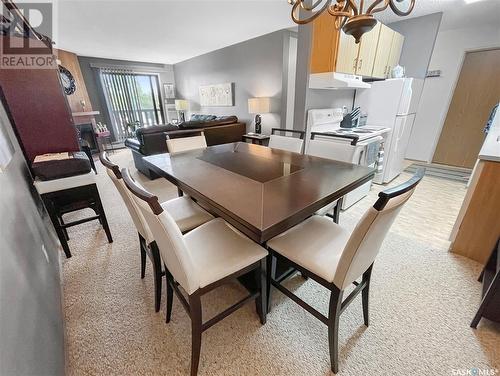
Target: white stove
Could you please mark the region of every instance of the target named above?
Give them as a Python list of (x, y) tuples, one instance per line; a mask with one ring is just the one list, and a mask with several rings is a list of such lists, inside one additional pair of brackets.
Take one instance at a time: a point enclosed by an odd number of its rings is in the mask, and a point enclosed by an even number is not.
[[(305, 154), (309, 154), (365, 166), (376, 167), (378, 171), (382, 172), (382, 161), (380, 150), (383, 150), (383, 144), (391, 130), (390, 128), (379, 126), (365, 126), (354, 128), (341, 128), (340, 124), (343, 118), (341, 108), (334, 109), (314, 109), (308, 111), (308, 118), (306, 127), (305, 150)], [(345, 209), (361, 199), (369, 192), (371, 185), (371, 181), (346, 195), (343, 200), (342, 209)], [(312, 135), (316, 142), (311, 140)]]

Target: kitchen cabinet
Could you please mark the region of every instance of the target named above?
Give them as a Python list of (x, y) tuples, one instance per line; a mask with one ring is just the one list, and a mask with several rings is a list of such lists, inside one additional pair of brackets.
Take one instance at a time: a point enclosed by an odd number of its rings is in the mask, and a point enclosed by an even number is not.
[(336, 29), (331, 17), (326, 11), (313, 22), (313, 36), (311, 50), (311, 57), (310, 68), (310, 73), (317, 73), (330, 72), (334, 71), (337, 57), (339, 38), (340, 31)]
[(391, 52), (391, 48), (393, 39), (395, 32), (391, 29), (385, 25), (382, 25), (380, 31), (377, 48), (376, 55), (374, 61), (372, 73), (371, 77), (380, 78), (387, 78), (389, 69), (388, 68), (389, 59)]
[(397, 32), (394, 32), (388, 61), (388, 72), (387, 77), (389, 77), (391, 72), (393, 68), (399, 64), (399, 62), (401, 54), (404, 41), (404, 36)]
[[(363, 76), (371, 76), (374, 64), (378, 43), (379, 36), (382, 24), (379, 21), (376, 26), (368, 33), (364, 34), (359, 45), (359, 51), (357, 59), (357, 64), (355, 74)], [(351, 36), (350, 39), (354, 39)]]
[(359, 45), (355, 43), (354, 37), (347, 35), (342, 31), (340, 32), (339, 45), (337, 59), (335, 70), (336, 72), (352, 74), (356, 74), (357, 61), (359, 49)]
[(316, 73), (335, 72), (360, 75), (366, 77), (385, 78), (389, 77), (392, 68), (398, 64), (404, 39), (404, 37), (380, 22), (369, 32), (364, 34), (359, 44), (356, 44), (354, 38), (335, 28), (333, 18), (326, 12), (313, 21), (313, 30), (310, 65), (310, 73)]

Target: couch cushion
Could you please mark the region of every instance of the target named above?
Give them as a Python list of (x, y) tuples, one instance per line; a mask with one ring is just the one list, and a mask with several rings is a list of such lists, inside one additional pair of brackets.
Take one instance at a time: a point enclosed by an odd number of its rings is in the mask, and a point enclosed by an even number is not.
[(190, 121), (210, 121), (216, 119), (217, 116), (213, 115), (199, 114), (192, 114), (191, 117)]
[(221, 117), (217, 117), (210, 121), (206, 121), (192, 120), (179, 124), (179, 129), (195, 129), (206, 128), (210, 127), (215, 126), (230, 124), (238, 122), (238, 118), (235, 116), (223, 116)]
[(142, 135), (158, 133), (163, 132), (174, 131), (179, 129), (179, 127), (175, 125), (169, 124), (165, 124), (161, 125), (158, 125), (146, 127), (142, 127), (136, 130), (136, 135), (138, 139), (140, 139)]

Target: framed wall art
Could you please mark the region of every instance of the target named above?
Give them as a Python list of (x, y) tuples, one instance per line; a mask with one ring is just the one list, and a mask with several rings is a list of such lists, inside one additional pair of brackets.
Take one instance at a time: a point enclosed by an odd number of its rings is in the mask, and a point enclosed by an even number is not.
[(203, 86), (199, 86), (200, 101), (200, 105), (204, 107), (230, 106), (234, 106), (233, 89), (233, 83), (224, 83), (222, 84), (218, 84)]

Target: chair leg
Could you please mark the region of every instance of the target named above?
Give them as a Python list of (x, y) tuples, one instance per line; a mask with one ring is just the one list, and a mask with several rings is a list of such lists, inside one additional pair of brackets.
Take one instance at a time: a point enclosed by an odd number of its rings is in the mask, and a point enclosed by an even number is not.
[(141, 259), (141, 279), (144, 279), (145, 275), (146, 263), (146, 258), (147, 256), (145, 248), (147, 246), (143, 237), (139, 234), (140, 255)]
[(166, 323), (169, 323), (171, 319), (171, 315), (173, 304), (173, 294), (174, 296), (173, 285), (174, 281), (173, 277), (166, 267), (165, 265), (166, 283), (166, 297), (167, 301), (166, 312)]
[(111, 243), (113, 242), (112, 236), (109, 227), (105, 213), (100, 197), (98, 190), (96, 185), (93, 187), (95, 196), (96, 203), (96, 207), (99, 213), (99, 219), (107, 236), (108, 242)]
[(267, 280), (266, 264), (267, 262), (266, 257), (260, 261), (260, 266), (257, 270), (257, 284), (259, 291), (260, 289), (260, 294), (255, 301), (257, 313), (259, 314), (260, 320), (262, 325), (266, 324), (267, 307), (268, 303), (266, 298), (268, 285)]
[(271, 280), (274, 280), (276, 277), (276, 261), (277, 263), (276, 256), (275, 258), (271, 251), (266, 259), (267, 259), (267, 282), (267, 313), (270, 313), (271, 309), (271, 305), (272, 289)]
[(155, 312), (159, 312), (160, 308), (161, 299), (162, 281), (162, 274), (161, 261), (159, 251), (156, 242), (152, 242), (150, 245), (152, 257), (153, 270), (154, 278), (155, 302)]
[(362, 291), (362, 300), (363, 312), (364, 322), (365, 326), (369, 327), (369, 290), (372, 270), (373, 264), (363, 273), (363, 281), (366, 281), (366, 285)]
[(44, 203), (50, 218), (62, 247), (67, 259), (68, 258), (71, 258), (71, 254), (63, 228), (60, 225), (59, 219), (57, 215), (57, 211), (54, 202), (49, 198), (44, 198), (42, 195), (42, 199)]
[(339, 224), (341, 207), (342, 207), (343, 198), (340, 198), (333, 209), (333, 214), (332, 218), (335, 223)]
[(329, 307), (328, 328), (328, 334), (330, 357), (331, 365), (331, 369), (334, 373), (338, 373), (338, 334), (340, 313), (342, 301), (342, 296), (343, 292), (335, 287), (331, 290)]
[(189, 296), (189, 303), (191, 319), (192, 333), (192, 344), (191, 367), (191, 376), (196, 376), (198, 371), (200, 355), (201, 347), (202, 322), (201, 300), (199, 295), (196, 291), (195, 293)]

